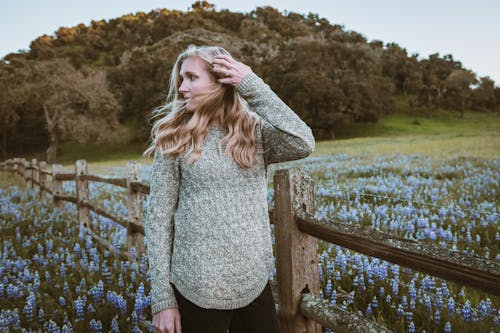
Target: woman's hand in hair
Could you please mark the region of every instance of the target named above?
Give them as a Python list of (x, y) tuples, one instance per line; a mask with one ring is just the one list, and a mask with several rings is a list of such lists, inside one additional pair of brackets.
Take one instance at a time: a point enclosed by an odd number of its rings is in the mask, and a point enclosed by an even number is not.
[(214, 72), (219, 76), (218, 82), (222, 84), (227, 84), (236, 85), (246, 76), (251, 73), (252, 73), (252, 69), (247, 65), (235, 60), (235, 59), (228, 55), (218, 55), (213, 58), (212, 64)]

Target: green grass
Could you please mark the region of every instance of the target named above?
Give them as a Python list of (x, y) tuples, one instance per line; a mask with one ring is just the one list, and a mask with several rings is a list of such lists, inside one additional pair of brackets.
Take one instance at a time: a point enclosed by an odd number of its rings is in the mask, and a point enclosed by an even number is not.
[[(428, 118), (428, 112), (424, 110), (412, 110), (406, 107), (407, 103), (404, 96), (395, 100), (399, 113), (384, 116), (375, 124), (356, 124), (342, 129), (336, 132), (337, 137), (349, 137), (335, 140), (318, 141), (313, 156), (319, 156), (333, 154), (368, 154), (372, 155), (381, 154), (422, 154), (434, 157), (449, 157), (463, 156), (485, 158), (500, 158), (500, 116), (491, 113), (465, 112), (464, 119), (460, 118), (459, 112), (440, 110), (434, 111), (432, 118)], [(133, 160), (145, 164), (150, 164), (152, 159), (146, 159), (142, 157), (142, 153), (146, 148), (146, 143), (131, 139), (139, 137), (133, 126), (129, 126), (130, 138), (124, 139), (122, 143), (81, 145), (77, 143), (69, 142), (60, 145), (57, 158), (59, 163), (69, 170), (74, 170), (74, 162), (78, 159), (86, 159), (89, 166), (89, 172), (104, 172), (115, 166), (124, 166), (126, 161)], [(45, 151), (25, 158), (36, 158), (40, 160), (46, 160)]]
[(462, 119), (459, 112), (439, 109), (431, 112), (423, 109), (416, 110), (408, 108), (408, 100), (412, 96), (398, 96), (396, 100), (397, 113), (384, 116), (375, 124), (369, 123), (355, 124), (339, 130), (335, 133), (340, 139), (317, 142), (315, 153), (316, 156), (326, 155), (335, 153), (354, 154), (422, 154), (434, 157), (443, 157), (447, 158), (459, 156), (486, 158), (500, 158), (500, 115), (496, 114), (466, 111)]
[(500, 130), (500, 116), (494, 114), (465, 111), (464, 118), (461, 118), (458, 112), (443, 110), (439, 110), (434, 113), (432, 118), (428, 117), (425, 112), (417, 111), (400, 113), (383, 116), (378, 123), (373, 124), (371, 123), (355, 124), (337, 131), (336, 135), (341, 138), (370, 137), (388, 137), (414, 135), (444, 135), (444, 134), (461, 136), (480, 135), (487, 133), (498, 133)]

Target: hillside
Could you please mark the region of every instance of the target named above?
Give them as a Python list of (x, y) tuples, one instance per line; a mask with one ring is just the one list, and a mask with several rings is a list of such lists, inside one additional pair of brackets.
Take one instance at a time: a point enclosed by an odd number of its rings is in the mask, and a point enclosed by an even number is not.
[(479, 78), (451, 55), (434, 54), (425, 59), (417, 59), (417, 55), (409, 55), (404, 47), (379, 41), (369, 41), (359, 32), (350, 31), (315, 14), (282, 13), (271, 7), (259, 7), (249, 13), (235, 13), (225, 10), (216, 11), (206, 2), (196, 2), (188, 12), (164, 9), (126, 15), (115, 19), (95, 21), (88, 25), (61, 28), (52, 35), (43, 35), (34, 40), (26, 53), (11, 53), (0, 61), (0, 153), (3, 159), (49, 150), (52, 157), (68, 142), (91, 143), (122, 146), (126, 144), (141, 145), (147, 141), (152, 123), (149, 117), (153, 109), (164, 102), (171, 67), (178, 53), (190, 44), (216, 44), (227, 48), (233, 55), (251, 66), (311, 127), (319, 141), (356, 135), (356, 127), (370, 126), (387, 115), (404, 110), (417, 113), (424, 109), (427, 117), (434, 117), (443, 109), (453, 111), (457, 118), (464, 118), (466, 111), (498, 113), (500, 106), (500, 91), (489, 78)]

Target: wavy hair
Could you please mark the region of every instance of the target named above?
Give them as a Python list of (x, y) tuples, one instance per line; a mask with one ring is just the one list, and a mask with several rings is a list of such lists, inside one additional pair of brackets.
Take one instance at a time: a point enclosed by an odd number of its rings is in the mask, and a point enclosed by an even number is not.
[[(230, 55), (223, 47), (213, 46), (199, 46), (189, 45), (187, 49), (180, 53), (172, 69), (169, 88), (166, 103), (154, 109), (150, 119), (161, 117), (153, 123), (150, 140), (150, 146), (144, 151), (143, 156), (149, 157), (157, 150), (162, 154), (170, 154), (175, 157), (184, 152), (188, 155), (188, 163), (195, 163), (201, 155), (201, 146), (208, 131), (209, 125), (217, 119), (222, 119), (222, 126), (226, 135), (219, 143), (219, 153), (222, 149), (222, 145), (226, 144), (225, 154), (232, 157), (237, 164), (243, 168), (250, 168), (256, 163), (257, 141), (255, 130), (259, 120), (248, 111), (247, 103), (232, 85), (217, 83), (218, 78), (211, 65), (213, 57), (217, 55)], [(199, 105), (195, 110), (188, 110), (183, 95), (178, 91), (183, 79), (180, 74), (181, 64), (189, 57), (198, 57), (203, 60), (210, 75), (213, 80), (213, 84), (209, 92), (198, 97)]]

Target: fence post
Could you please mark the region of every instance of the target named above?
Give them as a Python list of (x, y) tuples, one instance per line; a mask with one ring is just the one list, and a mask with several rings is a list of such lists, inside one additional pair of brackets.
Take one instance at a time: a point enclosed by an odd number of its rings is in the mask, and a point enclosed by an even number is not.
[(26, 179), (26, 169), (25, 171), (26, 161), (23, 159), (25, 158), (18, 158), (18, 166), (20, 174), (23, 178), (24, 182)]
[(311, 177), (298, 167), (293, 168), (277, 170), (274, 175), (275, 202), (273, 212), (276, 258), (276, 262), (280, 309), (278, 315), (282, 332), (293, 333), (303, 332), (314, 333), (321, 333), (321, 326), (315, 322), (307, 319), (300, 314), (301, 291), (307, 286), (310, 292), (319, 295), (319, 287), (317, 239), (300, 231), (294, 217), (296, 212), (301, 210), (310, 213), (314, 211), (314, 185)]
[(83, 202), (89, 200), (88, 180), (84, 179), (81, 179), (82, 176), (87, 175), (87, 163), (85, 159), (75, 161), (75, 168), (76, 178), (75, 176), (76, 184), (77, 203), (78, 211), (78, 219), (80, 226), (84, 226), (90, 229), (90, 220), (89, 211), (88, 207), (84, 206)]
[(138, 170), (139, 164), (135, 161), (129, 161), (127, 164), (127, 186), (128, 190), (127, 199), (128, 221), (127, 228), (127, 249), (133, 246), (136, 250), (137, 257), (139, 260), (145, 249), (144, 244), (144, 235), (133, 228), (132, 222), (141, 223), (143, 213), (142, 198), (141, 193), (135, 192), (130, 183), (138, 181)]
[(62, 194), (62, 181), (57, 179), (56, 180), (56, 175), (60, 173), (62, 173), (63, 167), (62, 165), (58, 164), (52, 164), (52, 188), (53, 206), (56, 207), (61, 207), (65, 204), (64, 203), (63, 201), (58, 199), (57, 196)]
[(36, 160), (38, 159), (34, 159), (32, 160), (33, 172), (33, 179), (34, 179), (33, 184), (33, 188), (35, 191), (38, 187), (38, 190), (39, 194), (41, 190), (40, 185), (40, 168), (39, 166), (40, 162)]
[(47, 163), (44, 161), (40, 161), (39, 164), (39, 178), (40, 198), (45, 200), (47, 193), (45, 189), (47, 176), (45, 172), (45, 168)]
[(35, 190), (37, 185), (38, 179), (38, 169), (37, 171), (38, 164), (37, 159), (33, 158), (31, 161), (31, 168), (32, 166), (31, 173), (32, 180), (31, 183), (31, 189)]
[(19, 167), (18, 162), (19, 164), (18, 158), (14, 158), (12, 159), (13, 163), (11, 169), (15, 175), (16, 173), (17, 175)]
[(31, 170), (30, 166), (31, 163), (25, 159), (23, 159), (24, 166), (23, 171), (24, 169), (24, 179), (26, 183), (27, 188), (31, 188), (32, 186), (31, 174)]

